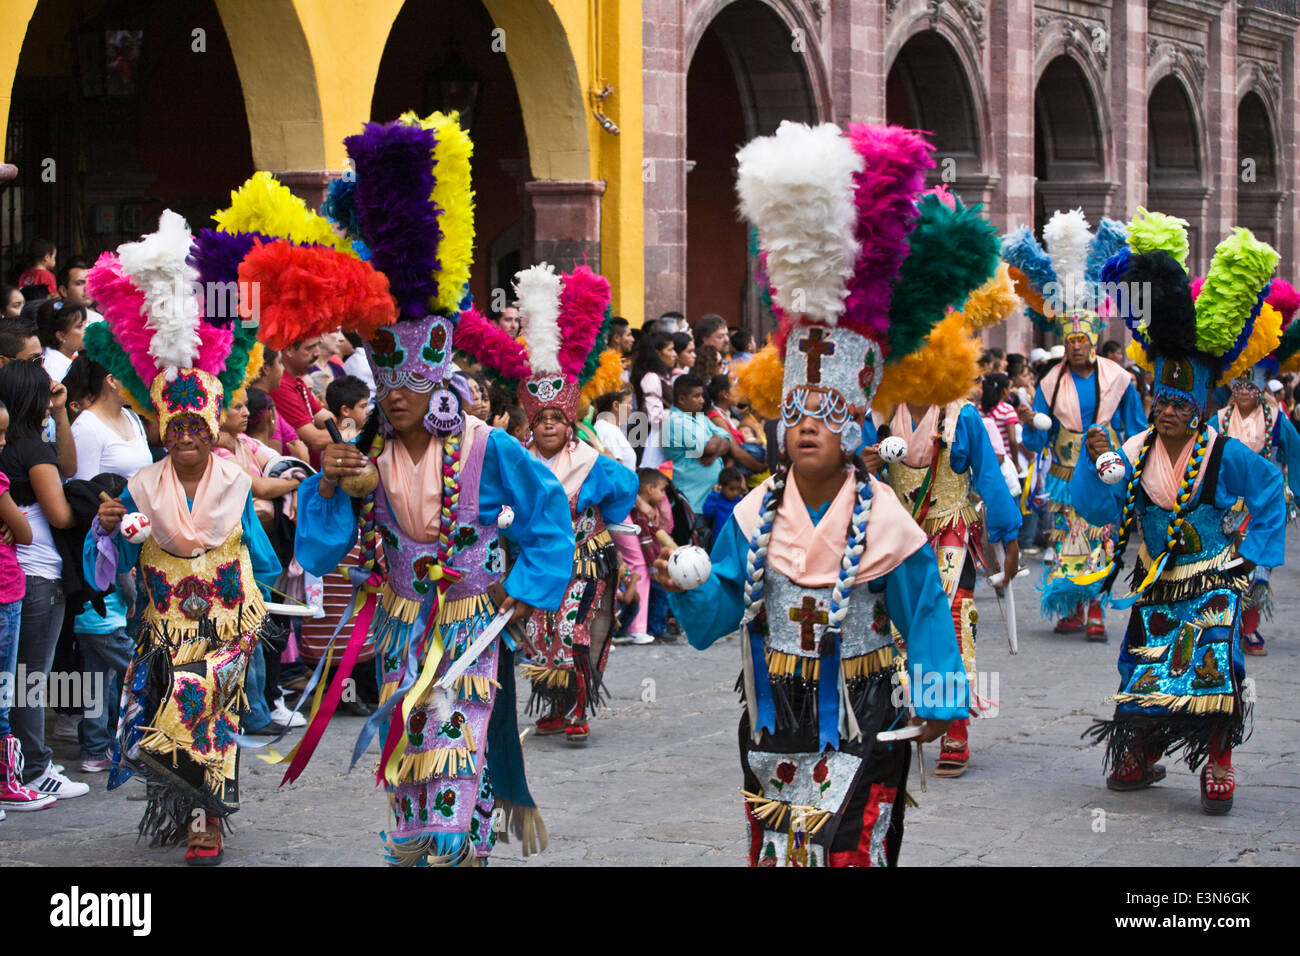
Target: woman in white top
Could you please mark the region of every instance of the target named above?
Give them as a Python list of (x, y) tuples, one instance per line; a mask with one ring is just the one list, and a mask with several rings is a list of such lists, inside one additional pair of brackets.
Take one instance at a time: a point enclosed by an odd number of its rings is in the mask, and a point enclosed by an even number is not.
[(87, 314), (85, 307), (64, 304), (59, 300), (49, 299), (37, 309), (37, 324), (38, 336), (43, 347), (43, 363), (46, 371), (54, 381), (61, 382), (66, 375), (73, 359), (82, 347)]
[(644, 467), (657, 467), (666, 460), (661, 444), (660, 435), (661, 426), (672, 403), (672, 390), (669, 377), (676, 362), (676, 350), (671, 338), (661, 333), (652, 333), (642, 337), (638, 344), (631, 374), (638, 410), (644, 414), (648, 425), (648, 432), (644, 425), (633, 430), (631, 440), (634, 445), (644, 442), (640, 465)]
[(153, 462), (144, 425), (129, 405), (125, 390), (120, 381), (99, 364), (80, 356), (72, 362), (65, 379), (69, 393), (69, 401), (81, 410), (70, 427), (77, 450), (77, 469), (74, 479), (89, 480), (100, 474), (113, 474), (129, 479), (139, 470)]
[(630, 417), (632, 392), (628, 386), (621, 390), (596, 397), (592, 404), (595, 415), (594, 428), (608, 455), (635, 472), (637, 466), (635, 452), (625, 435), (624, 428)]

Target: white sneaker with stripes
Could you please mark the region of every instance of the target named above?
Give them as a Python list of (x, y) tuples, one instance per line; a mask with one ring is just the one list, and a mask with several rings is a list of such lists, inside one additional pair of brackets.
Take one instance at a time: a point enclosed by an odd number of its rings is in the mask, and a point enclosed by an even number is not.
[(48, 765), (42, 775), (28, 783), (28, 787), (40, 793), (52, 796), (60, 800), (85, 795), (90, 791), (89, 785), (71, 780), (55, 769), (53, 765)]

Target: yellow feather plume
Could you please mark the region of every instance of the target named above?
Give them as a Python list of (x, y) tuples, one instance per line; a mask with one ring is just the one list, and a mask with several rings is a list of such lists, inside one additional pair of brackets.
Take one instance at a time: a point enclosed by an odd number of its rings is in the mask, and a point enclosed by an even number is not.
[(930, 332), (925, 346), (896, 363), (886, 365), (880, 386), (873, 400), (873, 406), (880, 408), (895, 407), (903, 401), (929, 405), (945, 405), (969, 394), (979, 373), (978, 361), (983, 346), (963, 312), (953, 311)]
[(1153, 372), (1153, 363), (1143, 347), (1137, 340), (1131, 340), (1126, 350), (1127, 356), (1144, 371)]
[(260, 342), (256, 342), (250, 351), (243, 381), (245, 387), (256, 379), (260, 374), (264, 364), (264, 345)]
[(1011, 316), (1020, 305), (1020, 299), (1008, 265), (1004, 262), (999, 264), (996, 273), (969, 295), (962, 309), (969, 325), (975, 329), (982, 330), (1001, 323)]
[(231, 206), (213, 214), (219, 231), (230, 233), (245, 232), (258, 232), (274, 237), (287, 239), (298, 244), (317, 243), (350, 255), (354, 255), (349, 242), (340, 237), (328, 220), (308, 209), (305, 202), (280, 183), (268, 171), (258, 171), (231, 195)]
[(774, 345), (769, 343), (751, 358), (733, 369), (739, 393), (750, 400), (753, 411), (760, 419), (778, 418), (783, 397), (783, 360)]
[(432, 307), (457, 312), (470, 274), (474, 240), (474, 195), (471, 185), (471, 160), (473, 144), (468, 134), (460, 126), (458, 113), (445, 114), (436, 112), (422, 119), (411, 110), (400, 117), (402, 123), (420, 126), (435, 131), (435, 183), (430, 200), (443, 212), (438, 221), (441, 234), (438, 253), (441, 269), (438, 275), (438, 293)]
[(590, 402), (600, 395), (618, 391), (623, 387), (622, 377), (623, 367), (619, 353), (612, 349), (605, 349), (600, 356), (598, 365), (591, 378), (580, 392), (580, 399)]
[(1226, 384), (1250, 368), (1270, 354), (1276, 349), (1280, 341), (1282, 329), (1282, 315), (1266, 302), (1263, 306), (1254, 324), (1250, 339), (1239, 357), (1219, 378), (1217, 384)]

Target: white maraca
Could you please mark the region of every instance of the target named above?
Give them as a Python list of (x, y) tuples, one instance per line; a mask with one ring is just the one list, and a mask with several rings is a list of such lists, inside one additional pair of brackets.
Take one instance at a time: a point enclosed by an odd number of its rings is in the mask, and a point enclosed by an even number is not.
[(1046, 431), (1050, 430), (1052, 423), (1050, 416), (1041, 412), (1037, 412), (1033, 417), (1033, 427), (1039, 431)]
[(905, 440), (896, 436), (890, 436), (880, 441), (878, 451), (880, 456), (884, 461), (892, 463), (902, 460), (907, 453), (907, 444)]
[(499, 529), (504, 529), (509, 528), (513, 524), (514, 518), (514, 511), (510, 506), (506, 505), (501, 508), (496, 522)]
[(1095, 463), (1098, 475), (1105, 484), (1112, 485), (1121, 482), (1125, 475), (1125, 469), (1123, 461), (1120, 455), (1113, 451), (1107, 451), (1098, 456)]
[(151, 537), (152, 533), (151, 522), (148, 516), (139, 512), (131, 512), (124, 516), (120, 525), (120, 530), (123, 536), (131, 543), (139, 543)]
[(674, 585), (684, 590), (691, 590), (698, 587), (708, 579), (711, 573), (711, 561), (709, 555), (703, 548), (696, 546), (686, 546), (674, 550), (668, 558), (668, 573)]

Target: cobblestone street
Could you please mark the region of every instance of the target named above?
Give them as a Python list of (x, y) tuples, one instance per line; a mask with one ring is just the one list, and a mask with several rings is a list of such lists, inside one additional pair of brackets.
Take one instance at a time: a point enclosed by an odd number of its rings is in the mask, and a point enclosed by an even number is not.
[[(1105, 789), (1099, 753), (1079, 738), (1093, 718), (1109, 714), (1122, 617), (1110, 617), (1108, 645), (1088, 644), (1079, 636), (1056, 636), (1038, 616), (1033, 588), (1023, 578), (1017, 589), (1021, 654), (1011, 657), (992, 590), (981, 585), (979, 666), (989, 677), (986, 696), (1001, 698), (1001, 713), (972, 725), (972, 767), (961, 779), (929, 780), (924, 793), (914, 763), (908, 786), (921, 807), (908, 810), (901, 865), (1300, 865), (1300, 772), (1295, 741), (1300, 720), (1300, 639), (1292, 622), (1300, 618), (1300, 573), (1282, 568), (1273, 575), (1278, 613), (1262, 631), (1269, 639), (1269, 657), (1247, 659), (1257, 698), (1253, 735), (1235, 756), (1238, 790), (1232, 814), (1214, 819), (1200, 812), (1196, 776), (1169, 759), (1167, 781), (1147, 791), (1121, 795)], [(544, 855), (523, 860), (517, 843), (497, 847), (495, 865), (742, 865), (744, 856), (736, 733), (738, 646), (731, 640), (702, 653), (685, 646), (615, 647), (606, 676), (613, 704), (593, 725), (590, 746), (576, 750), (557, 737), (524, 738), (531, 788), (543, 811), (552, 842)], [(337, 718), (306, 774), (291, 788), (275, 789), (282, 770), (245, 758), (242, 807), (226, 851), (227, 865), (379, 865), (384, 800), (367, 772), (342, 773), (362, 719)], [(180, 865), (182, 851), (151, 850), (134, 842), (143, 786), (134, 781), (113, 794), (104, 793), (105, 775), (78, 774), (75, 745), (57, 743), (56, 754), (71, 776), (91, 783), (91, 794), (37, 813), (12, 813), (0, 826), (0, 864)], [(926, 767), (932, 771), (938, 745), (926, 747)], [(1300, 554), (1294, 530), (1289, 553)]]

